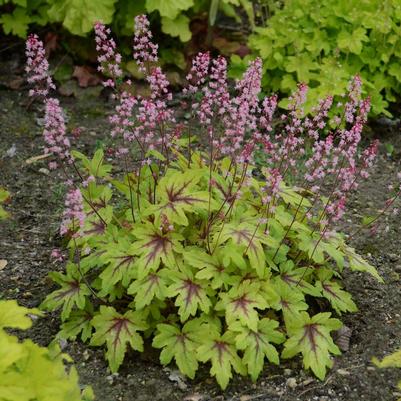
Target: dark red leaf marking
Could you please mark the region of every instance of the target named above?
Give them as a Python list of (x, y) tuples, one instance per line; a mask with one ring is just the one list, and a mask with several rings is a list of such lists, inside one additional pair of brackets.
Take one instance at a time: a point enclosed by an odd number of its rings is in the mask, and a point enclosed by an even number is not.
[(215, 341), (214, 344), (213, 348), (218, 350), (218, 360), (220, 365), (222, 365), (223, 357), (224, 353), (227, 352), (227, 343), (220, 341)]
[(329, 283), (326, 283), (322, 284), (323, 289), (327, 292), (332, 296), (337, 299), (341, 299), (332, 289), (332, 288)]
[(56, 299), (61, 300), (62, 298), (69, 297), (74, 295), (80, 291), (80, 283), (78, 280), (75, 280), (66, 282), (69, 286), (69, 288), (68, 289), (57, 294), (57, 296), (55, 296)]
[(246, 295), (244, 295), (231, 301), (234, 305), (234, 311), (236, 311), (239, 309), (241, 309), (246, 316), (248, 317), (249, 312), (248, 309), (248, 305), (254, 302), (248, 299), (247, 299)]
[(200, 298), (199, 294), (200, 288), (200, 286), (189, 279), (186, 279), (180, 289), (181, 289), (186, 291), (185, 302), (185, 306), (188, 306), (191, 302), (192, 298), (195, 297)]
[(162, 254), (163, 254), (167, 255), (168, 251), (168, 247), (171, 246), (171, 241), (167, 238), (163, 236), (161, 236), (155, 233), (148, 242), (144, 244), (145, 249), (146, 248), (150, 248), (152, 250), (147, 254), (146, 259), (146, 267), (158, 257)]

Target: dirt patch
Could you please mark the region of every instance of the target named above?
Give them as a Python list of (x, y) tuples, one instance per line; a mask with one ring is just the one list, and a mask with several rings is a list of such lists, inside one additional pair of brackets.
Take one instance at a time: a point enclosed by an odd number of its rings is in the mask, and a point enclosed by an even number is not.
[[(335, 360), (335, 365), (324, 382), (319, 382), (302, 369), (298, 359), (283, 363), (280, 368), (268, 365), (256, 384), (245, 378), (235, 376), (226, 391), (222, 392), (208, 374), (207, 367), (201, 369), (194, 381), (182, 380), (173, 367), (163, 368), (158, 363), (158, 354), (149, 348), (142, 354), (132, 352), (127, 355), (119, 375), (111, 375), (103, 356), (103, 349), (90, 348), (80, 342), (69, 342), (64, 349), (74, 358), (83, 384), (92, 384), (98, 401), (168, 401), (179, 400), (198, 401), (217, 400), (244, 401), (249, 400), (274, 401), (314, 400), (319, 401), (349, 401), (354, 400), (389, 401), (397, 398), (396, 382), (401, 373), (394, 370), (378, 370), (369, 363), (373, 356), (380, 357), (401, 346), (401, 227), (399, 217), (388, 222), (390, 229), (373, 236), (363, 232), (351, 240), (353, 244), (378, 270), (385, 280), (385, 284), (379, 284), (367, 275), (355, 273), (345, 275), (345, 285), (359, 307), (359, 313), (343, 316), (343, 322), (352, 329), (350, 350)], [(12, 193), (12, 201), (8, 208), (12, 215), (11, 219), (1, 224), (0, 235), (0, 257), (8, 261), (6, 268), (0, 272), (0, 298), (16, 298), (20, 304), (32, 307), (38, 306), (45, 296), (53, 289), (53, 285), (46, 277), (49, 270), (62, 270), (64, 266), (53, 263), (50, 259), (51, 250), (61, 245), (58, 229), (62, 210), (63, 188), (58, 182), (57, 173), (48, 171), (45, 160), (28, 165), (25, 160), (44, 153), (40, 127), (43, 111), (34, 104), (30, 111), (26, 109), (27, 95), (24, 90), (12, 91), (0, 86), (0, 185), (4, 186)], [(394, 144), (393, 158), (381, 157), (368, 182), (361, 185), (359, 193), (352, 202), (351, 210), (344, 225), (350, 227), (359, 224), (361, 216), (382, 205), (388, 192), (387, 187), (394, 176), (394, 172), (400, 169), (401, 136), (397, 125), (384, 130), (380, 124), (369, 135)], [(111, 110), (103, 98), (61, 98), (70, 128), (81, 127), (83, 132), (78, 145), (85, 152), (92, 152), (96, 142), (105, 140), (104, 117)], [(46, 346), (58, 331), (59, 323), (58, 313), (50, 313), (36, 323), (29, 333), (33, 340)]]

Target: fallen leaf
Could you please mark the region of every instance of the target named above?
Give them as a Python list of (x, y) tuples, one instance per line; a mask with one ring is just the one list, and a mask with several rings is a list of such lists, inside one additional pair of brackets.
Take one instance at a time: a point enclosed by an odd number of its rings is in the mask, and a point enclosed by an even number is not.
[(182, 400), (184, 401), (199, 401), (203, 400), (204, 396), (198, 393), (194, 393), (196, 394), (191, 394), (187, 396)]
[(46, 158), (50, 156), (52, 154), (44, 154), (40, 155), (31, 157), (26, 160), (25, 161), (26, 164), (31, 164), (36, 163), (36, 162)]
[(4, 259), (0, 259), (0, 271), (4, 269), (7, 265), (8, 264), (7, 260)]
[(74, 71), (72, 76), (77, 79), (80, 87), (96, 86), (97, 85), (102, 81), (95, 69), (87, 66), (75, 66)]

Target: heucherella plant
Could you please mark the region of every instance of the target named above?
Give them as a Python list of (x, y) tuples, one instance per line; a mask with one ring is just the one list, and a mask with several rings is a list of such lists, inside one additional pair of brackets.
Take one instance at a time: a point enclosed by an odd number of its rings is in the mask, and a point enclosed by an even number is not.
[(0, 300), (0, 400), (5, 401), (53, 400), (68, 401), (90, 401), (94, 399), (92, 389), (88, 386), (81, 393), (76, 370), (73, 366), (67, 370), (64, 361), (71, 362), (71, 358), (67, 355), (62, 353), (58, 348), (45, 348), (39, 346), (28, 339), (21, 342), (18, 338), (7, 333), (5, 328), (20, 329), (25, 330), (31, 327), (33, 317), (37, 318), (43, 313), (36, 309), (30, 309), (20, 306), (13, 300)]
[[(59, 102), (46, 96), (45, 143), (66, 176), (69, 187), (61, 232), (69, 238), (70, 257), (64, 273), (54, 272), (50, 275), (59, 286), (41, 305), (46, 310), (61, 309), (62, 326), (58, 336), (65, 339), (80, 338), (94, 346), (106, 346), (106, 357), (113, 372), (118, 370), (129, 347), (142, 352), (145, 338), (160, 350), (161, 364), (176, 363), (182, 373), (193, 379), (200, 363), (210, 363), (210, 371), (222, 388), (226, 387), (234, 372), (257, 379), (267, 361), (279, 365), (279, 359), (302, 355), (304, 366), (322, 380), (333, 363), (330, 356), (341, 354), (330, 334), (342, 326), (337, 316), (358, 309), (340, 280), (344, 269), (368, 272), (381, 282), (378, 272), (350, 247), (334, 228), (343, 215), (349, 194), (357, 188), (359, 180), (367, 178), (378, 149), (377, 142), (361, 153), (358, 146), (369, 109), (369, 99), (361, 99), (359, 76), (352, 80), (342, 114), (334, 117), (334, 126), (328, 123), (332, 97), (322, 100), (310, 116), (302, 117), (308, 87), (302, 83), (290, 99), (289, 113), (276, 117), (277, 96), (273, 95), (260, 100), (261, 60), (252, 61), (242, 79), (231, 88), (226, 76), (227, 62), (222, 56), (213, 60), (207, 52), (194, 58), (178, 108), (170, 106), (173, 96), (165, 75), (158, 65), (157, 45), (153, 43), (147, 16), (138, 16), (135, 23), (134, 58), (146, 76), (151, 91), (148, 97), (132, 95), (132, 84), (119, 74), (119, 57), (109, 31), (98, 22), (96, 29), (101, 70), (106, 76), (106, 85), (114, 88), (116, 110), (109, 120), (114, 147), (107, 152), (121, 173), (114, 173), (102, 150), (97, 150), (92, 158), (71, 149)], [(400, 189), (399, 183), (386, 208), (398, 202)]]

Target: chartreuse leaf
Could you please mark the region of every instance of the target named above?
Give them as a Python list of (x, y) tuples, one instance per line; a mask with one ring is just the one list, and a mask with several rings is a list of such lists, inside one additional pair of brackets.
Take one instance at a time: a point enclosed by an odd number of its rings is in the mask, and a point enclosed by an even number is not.
[(243, 253), (248, 256), (251, 267), (256, 270), (256, 271), (261, 278), (265, 277), (268, 272), (268, 269), (266, 265), (266, 258), (262, 244), (267, 244), (271, 246), (277, 245), (273, 240), (263, 233), (263, 230), (255, 223), (253, 224), (245, 222), (243, 223), (230, 223), (225, 225), (220, 236), (220, 241), (225, 242), (227, 241), (241, 247)]
[(160, 360), (163, 365), (169, 364), (173, 358), (174, 358), (180, 371), (184, 374), (193, 379), (198, 368), (198, 363), (196, 351), (200, 342), (200, 333), (202, 329), (202, 319), (194, 319), (187, 322), (181, 329), (175, 325), (169, 324), (161, 324), (157, 325), (157, 333), (153, 340), (152, 345), (157, 348), (162, 348), (160, 356)]
[(204, 362), (210, 361), (212, 365), (210, 371), (211, 375), (216, 377), (217, 382), (223, 390), (227, 387), (229, 381), (232, 377), (232, 368), (236, 372), (242, 375), (246, 375), (246, 369), (237, 353), (235, 342), (235, 337), (233, 333), (228, 331), (221, 335), (215, 326), (208, 325), (208, 330), (204, 332), (202, 344), (197, 348), (197, 357), (199, 361)]
[(303, 293), (317, 297), (321, 296), (321, 288), (314, 286), (307, 281), (306, 281), (313, 271), (313, 269), (303, 268), (295, 268), (295, 264), (292, 260), (288, 260), (280, 264), (279, 269), (280, 274), (273, 279), (276, 281), (280, 281), (284, 284), (291, 288), (294, 288), (295, 291), (302, 291)]
[(92, 334), (93, 327), (91, 321), (94, 315), (93, 306), (88, 302), (84, 310), (76, 310), (72, 311), (67, 321), (63, 322), (61, 329), (57, 336), (57, 337), (65, 339), (71, 339), (75, 340), (79, 333), (83, 342), (84, 342), (91, 338)]
[(194, 4), (193, 0), (176, 0), (172, 1), (158, 0), (146, 0), (146, 8), (149, 13), (154, 11), (158, 11), (162, 17), (166, 17), (172, 19), (176, 18), (180, 12), (189, 8)]
[(72, 365), (67, 371), (63, 360), (72, 362), (68, 355), (62, 354), (58, 346), (54, 349), (41, 347), (35, 344), (30, 340), (19, 341), (17, 337), (12, 336), (1, 329), (8, 327), (26, 329), (31, 326), (31, 321), (26, 314), (40, 314), (36, 309), (31, 310), (17, 305), (15, 301), (0, 301), (0, 401), (29, 401), (33, 400), (48, 401), (56, 400), (65, 401), (89, 401), (94, 399), (90, 389), (85, 390), (85, 394), (81, 394), (78, 382), (78, 377), (75, 369)]
[(105, 252), (102, 256), (102, 258), (108, 265), (99, 276), (102, 281), (102, 289), (98, 295), (103, 296), (113, 291), (114, 286), (120, 281), (124, 287), (127, 287), (136, 274), (136, 270), (134, 266), (137, 258), (135, 254), (137, 251), (130, 249), (132, 248), (131, 244), (127, 238), (120, 238), (120, 240), (107, 250)]
[[(372, 358), (372, 362), (377, 366), (380, 368), (392, 367), (401, 368), (401, 349), (387, 356), (385, 356), (380, 362), (376, 357)], [(399, 381), (398, 384), (398, 388), (400, 388), (401, 390), (401, 381)], [(398, 401), (401, 401), (401, 398), (399, 398)]]
[(248, 372), (254, 382), (256, 380), (263, 369), (265, 357), (271, 362), (278, 365), (279, 363), (279, 355), (276, 349), (271, 343), (280, 344), (285, 340), (284, 334), (277, 330), (279, 325), (277, 321), (266, 318), (262, 318), (258, 323), (256, 331), (252, 330), (248, 327), (243, 325), (239, 322), (235, 322), (229, 326), (229, 329), (237, 333), (235, 340), (237, 348), (244, 351), (242, 362), (247, 366)]
[(15, 300), (2, 300), (0, 303), (0, 330), (4, 328), (12, 328), (21, 329), (25, 330), (31, 327), (33, 321), (26, 315), (35, 315), (42, 316), (42, 312), (37, 309), (29, 309), (18, 305)]
[(332, 273), (329, 271), (323, 269), (318, 272), (318, 276), (321, 281), (317, 281), (316, 285), (321, 288), (322, 293), (323, 297), (324, 297), (330, 301), (331, 305), (337, 313), (341, 315), (341, 312), (354, 312), (358, 310), (357, 306), (355, 304), (352, 300), (351, 294), (343, 290), (339, 283), (335, 281), (331, 280)]
[(152, 224), (144, 224), (135, 226), (135, 233), (136, 239), (131, 248), (133, 252), (139, 256), (139, 258), (135, 264), (137, 271), (137, 278), (141, 279), (148, 275), (150, 271), (156, 271), (159, 267), (161, 262), (166, 266), (174, 269), (176, 267), (175, 252), (179, 253), (182, 252), (182, 246), (180, 243), (182, 236), (178, 234), (170, 232), (166, 233), (162, 232)]
[(27, 33), (29, 23), (32, 22), (31, 18), (27, 13), (26, 9), (22, 7), (16, 7), (12, 14), (4, 13), (0, 16), (0, 23), (2, 27), (5, 34), (12, 34), (17, 36), (21, 38), (25, 38)]
[(68, 263), (66, 267), (66, 275), (58, 272), (52, 272), (48, 274), (55, 282), (61, 286), (61, 288), (48, 295), (41, 305), (42, 308), (46, 310), (54, 310), (62, 306), (61, 318), (64, 322), (69, 317), (74, 306), (75, 306), (79, 309), (85, 309), (86, 297), (90, 295), (90, 291), (86, 284), (82, 282), (82, 278), (77, 267), (74, 263)]
[(399, 350), (387, 356), (385, 356), (380, 362), (377, 358), (373, 358), (372, 361), (377, 366), (381, 368), (392, 367), (394, 367), (401, 368), (401, 350)]
[(218, 207), (216, 201), (210, 197), (209, 192), (200, 190), (197, 185), (203, 176), (205, 172), (202, 169), (185, 172), (172, 171), (172, 173), (162, 178), (159, 182), (156, 191), (157, 204), (147, 208), (145, 214), (154, 214), (157, 222), (163, 214), (171, 224), (172, 223), (187, 226), (188, 222), (187, 213), (198, 213), (202, 211), (214, 210)]
[(162, 17), (162, 28), (163, 32), (168, 34), (173, 37), (178, 37), (182, 42), (186, 42), (190, 40), (192, 35), (189, 26), (190, 19), (184, 14), (181, 14), (176, 17), (177, 18), (171, 19), (167, 17)]
[(114, 9), (114, 4), (117, 0), (99, 0), (95, 1), (91, 0), (48, 0), (49, 6), (48, 15), (52, 21), (57, 22), (62, 21), (64, 27), (65, 27), (72, 33), (78, 35), (83, 35), (91, 31), (95, 22), (97, 21), (101, 21), (105, 24), (109, 24), (112, 20)]
[(277, 293), (278, 297), (277, 301), (272, 303), (272, 308), (276, 310), (282, 310), (287, 330), (289, 326), (294, 319), (297, 320), (300, 312), (308, 309), (308, 306), (305, 301), (305, 297), (301, 290), (298, 290), (294, 287), (290, 287), (286, 285), (280, 281), (274, 281), (273, 284), (273, 290)]
[(197, 247), (193, 247), (191, 248), (187, 247), (183, 254), (185, 262), (194, 267), (200, 269), (194, 276), (198, 279), (210, 281), (210, 284), (213, 289), (224, 288), (226, 289), (236, 281), (232, 274), (233, 268), (224, 264), (224, 249), (219, 248), (211, 255), (201, 248)]
[(106, 355), (111, 371), (116, 372), (123, 361), (127, 348), (128, 343), (133, 350), (143, 351), (143, 338), (136, 332), (145, 330), (149, 327), (143, 320), (142, 314), (138, 312), (128, 311), (123, 315), (119, 313), (112, 307), (102, 305), (100, 307), (99, 314), (94, 317), (91, 322), (96, 331), (91, 340), (91, 345), (99, 346), (106, 343), (107, 347)]
[(163, 300), (166, 298), (169, 272), (165, 269), (163, 269), (156, 272), (151, 272), (146, 276), (141, 279), (136, 280), (132, 282), (127, 291), (128, 294), (136, 295), (134, 300), (136, 308), (139, 310), (152, 303), (155, 297), (159, 300)]
[(267, 308), (268, 304), (261, 294), (260, 284), (251, 282), (246, 280), (238, 286), (234, 286), (228, 293), (219, 293), (220, 301), (216, 304), (215, 309), (225, 311), (226, 321), (229, 326), (234, 322), (238, 320), (244, 325), (248, 327), (253, 331), (257, 331), (259, 316), (258, 310), (263, 310)]
[(382, 283), (384, 282), (382, 278), (378, 273), (375, 267), (371, 265), (355, 252), (354, 248), (348, 246), (344, 246), (344, 252), (349, 262), (349, 268), (354, 271), (368, 272), (380, 282)]
[(75, 150), (71, 151), (72, 155), (81, 162), (83, 166), (89, 175), (95, 177), (103, 178), (107, 176), (113, 167), (110, 165), (103, 164), (104, 160), (104, 151), (101, 149), (97, 149), (93, 156), (92, 160), (90, 160), (82, 153)]
[(330, 354), (338, 355), (341, 353), (338, 347), (334, 343), (331, 337), (330, 332), (334, 330), (338, 330), (342, 325), (341, 321), (331, 318), (331, 313), (320, 313), (311, 317), (307, 313), (303, 311), (299, 313), (298, 319), (293, 320), (291, 326), (288, 330), (289, 338), (284, 345), (284, 349), (282, 353), (282, 358), (290, 358), (299, 353), (303, 355), (303, 364), (306, 369), (310, 368), (319, 379), (323, 380), (326, 374), (326, 368), (332, 368), (333, 362), (330, 358)]
[(8, 199), (10, 195), (9, 192), (4, 189), (5, 188), (0, 187), (0, 220), (7, 218), (9, 214), (5, 211), (2, 205)]
[(170, 275), (170, 279), (174, 282), (167, 288), (167, 295), (170, 297), (176, 297), (175, 304), (179, 308), (178, 312), (181, 322), (185, 322), (190, 316), (194, 316), (199, 309), (207, 314), (212, 304), (209, 295), (206, 290), (207, 288), (207, 282), (195, 278), (191, 270), (182, 266), (181, 271), (171, 272)]

